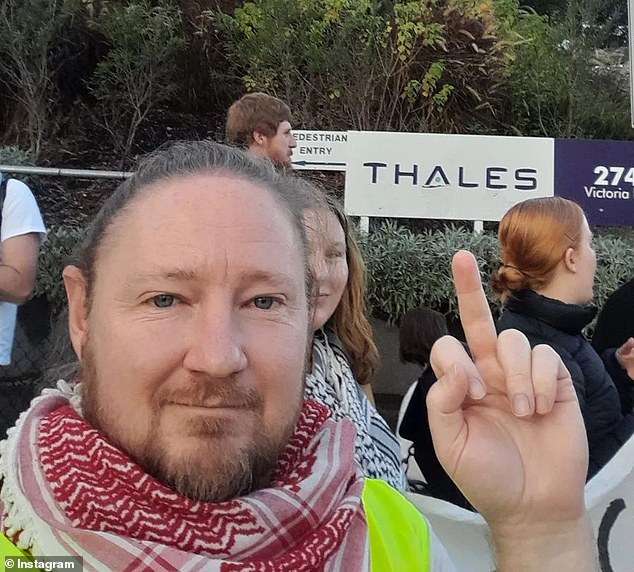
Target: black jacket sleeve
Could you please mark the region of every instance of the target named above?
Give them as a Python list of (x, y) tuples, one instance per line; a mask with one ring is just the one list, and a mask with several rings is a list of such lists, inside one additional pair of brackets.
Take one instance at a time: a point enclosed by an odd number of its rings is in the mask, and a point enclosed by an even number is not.
[(604, 351), (601, 355), (602, 360), (619, 393), (623, 414), (631, 413), (634, 408), (634, 380), (632, 380), (618, 362), (616, 355), (616, 348), (611, 348)]
[(586, 381), (582, 371), (578, 364), (570, 355), (560, 352), (560, 356), (571, 376), (578, 399), (589, 442), (589, 464), (587, 476), (587, 481), (598, 472), (617, 452), (634, 432), (634, 415), (630, 414), (624, 415), (619, 424), (597, 441), (592, 433), (593, 420), (589, 418), (590, 414), (586, 405)]
[(601, 355), (606, 349), (619, 347), (630, 337), (634, 336), (634, 278), (614, 292), (605, 303), (599, 314), (592, 339), (592, 344), (597, 352)]
[(473, 510), (470, 504), (443, 468), (436, 455), (429, 426), (426, 399), (429, 389), (436, 379), (430, 368), (419, 379), (405, 413), (399, 431), (400, 436), (413, 442), (414, 450), (414, 457), (426, 480), (428, 492), (433, 496), (447, 501), (466, 509)]

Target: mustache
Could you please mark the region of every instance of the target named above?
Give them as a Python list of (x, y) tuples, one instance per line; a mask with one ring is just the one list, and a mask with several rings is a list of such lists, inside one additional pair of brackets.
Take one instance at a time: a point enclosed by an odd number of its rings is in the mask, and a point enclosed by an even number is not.
[(185, 387), (171, 389), (161, 393), (157, 400), (159, 407), (170, 404), (175, 404), (194, 407), (219, 408), (229, 408), (255, 410), (262, 410), (263, 400), (261, 394), (253, 388), (242, 388), (232, 381), (206, 380), (197, 379), (192, 381)]

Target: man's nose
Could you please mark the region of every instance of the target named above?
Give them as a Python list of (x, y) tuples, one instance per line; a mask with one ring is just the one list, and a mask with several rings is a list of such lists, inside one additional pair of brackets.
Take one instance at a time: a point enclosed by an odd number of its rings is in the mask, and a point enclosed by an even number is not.
[(291, 136), (290, 140), (289, 145), (291, 148), (295, 148), (297, 146), (297, 142), (294, 136), (294, 135), (291, 134)]
[(227, 378), (245, 369), (247, 365), (247, 357), (242, 342), (238, 325), (238, 319), (229, 307), (223, 308), (210, 308), (200, 307), (191, 330), (191, 339), (182, 365), (191, 372), (204, 373), (213, 378)]

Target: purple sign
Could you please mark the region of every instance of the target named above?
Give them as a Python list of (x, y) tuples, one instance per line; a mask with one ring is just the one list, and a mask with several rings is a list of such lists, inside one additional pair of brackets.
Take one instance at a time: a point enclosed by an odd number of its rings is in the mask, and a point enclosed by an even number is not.
[(554, 187), (555, 195), (571, 199), (582, 206), (590, 224), (609, 225), (634, 225), (634, 141), (570, 140), (555, 139), (555, 174)]

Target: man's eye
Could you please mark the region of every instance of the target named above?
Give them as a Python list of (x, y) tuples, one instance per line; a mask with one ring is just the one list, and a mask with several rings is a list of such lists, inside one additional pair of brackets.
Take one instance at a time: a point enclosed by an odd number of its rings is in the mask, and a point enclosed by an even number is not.
[(275, 301), (272, 297), (263, 296), (254, 298), (253, 303), (256, 308), (264, 310), (268, 310), (272, 308)]
[(164, 294), (153, 296), (152, 301), (155, 306), (159, 308), (165, 308), (170, 307), (175, 303), (175, 299), (174, 295)]

